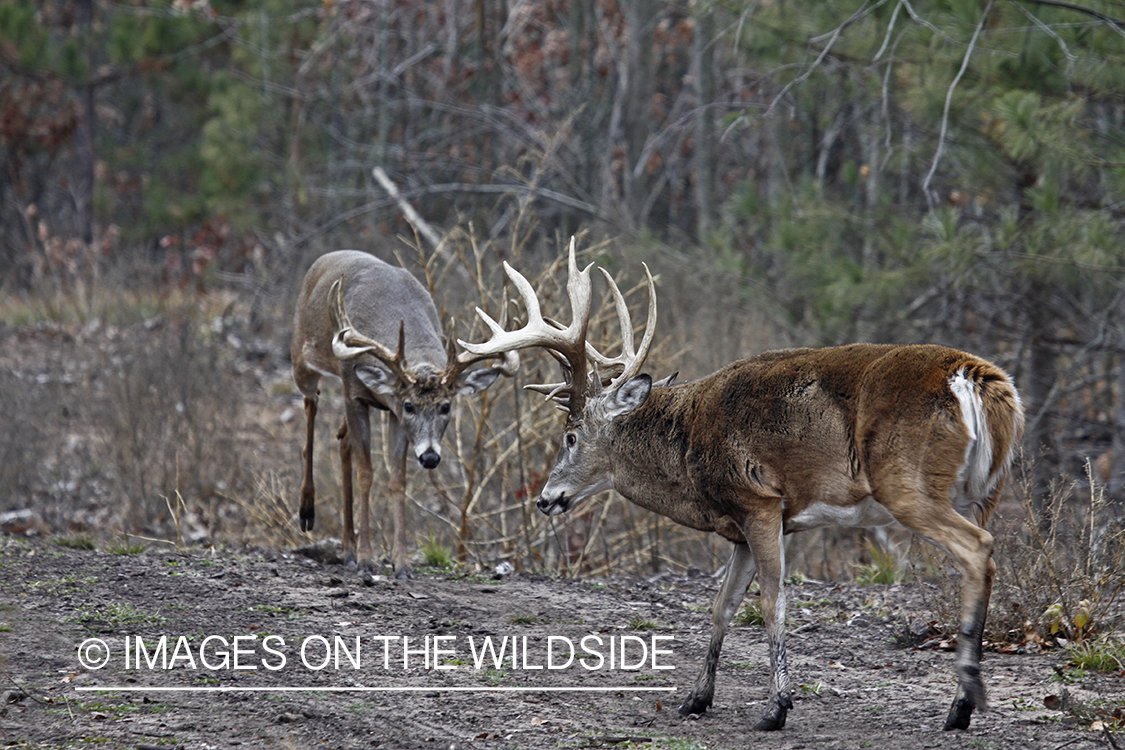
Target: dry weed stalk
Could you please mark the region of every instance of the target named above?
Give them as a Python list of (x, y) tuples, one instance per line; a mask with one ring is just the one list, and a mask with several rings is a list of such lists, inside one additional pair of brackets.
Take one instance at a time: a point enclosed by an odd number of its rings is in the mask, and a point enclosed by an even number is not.
[(295, 496), (291, 486), (275, 472), (256, 475), (256, 485), (253, 493), (248, 499), (235, 495), (223, 495), (229, 500), (242, 509), (247, 525), (247, 529), (253, 529), (253, 535), (266, 540), (270, 544), (282, 547), (295, 547), (305, 543), (306, 539), (299, 531), (294, 522), (294, 509), (290, 508), (287, 499)]

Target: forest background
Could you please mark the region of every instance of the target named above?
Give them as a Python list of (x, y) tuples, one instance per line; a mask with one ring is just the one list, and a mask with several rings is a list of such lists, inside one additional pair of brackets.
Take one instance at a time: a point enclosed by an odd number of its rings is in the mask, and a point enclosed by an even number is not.
[[(302, 418), (287, 368), (289, 321), (298, 283), (313, 257), (350, 246), (404, 262), (429, 283), (455, 336), (481, 336), (469, 311), (500, 306), (503, 258), (538, 278), (550, 311), (560, 316), (557, 259), (572, 232), (588, 254), (632, 288), (644, 259), (659, 277), (660, 320), (650, 371), (693, 378), (766, 348), (865, 341), (945, 343), (991, 358), (1015, 377), (1027, 408), (1028, 429), (1011, 501), (1045, 529), (1068, 503), (1098, 498), (1068, 516), (1113, 520), (1125, 484), (1125, 3), (980, 0), (854, 2), (593, 0), (3, 1), (0, 10), (0, 327), (3, 340), (0, 509), (31, 509), (48, 528), (215, 539), (302, 541), (294, 526)], [(412, 546), (453, 550), (463, 562), (589, 573), (719, 566), (727, 548), (611, 498), (553, 526), (527, 507), (554, 455), (559, 416), (517, 386), (555, 378), (550, 360), (528, 355), (520, 377), (465, 405), (446, 439), (458, 459), (432, 475), (411, 471)], [(331, 425), (323, 425), (317, 462), (322, 498), (338, 492)], [(816, 576), (848, 571), (812, 544), (804, 564)], [(407, 203), (421, 216), (412, 226), (402, 216)], [(374, 175), (377, 167), (389, 177), (397, 198)], [(595, 332), (615, 336), (604, 315)]]

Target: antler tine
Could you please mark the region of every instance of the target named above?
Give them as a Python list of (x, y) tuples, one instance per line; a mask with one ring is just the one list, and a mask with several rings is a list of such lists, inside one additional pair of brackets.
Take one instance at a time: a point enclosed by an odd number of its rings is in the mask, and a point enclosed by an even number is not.
[[(600, 268), (608, 283), (613, 297), (621, 330), (622, 342), (622, 353), (616, 357), (611, 358), (601, 354), (591, 345), (587, 343), (587, 354), (603, 372), (603, 377), (611, 378), (608, 383), (610, 388), (617, 388), (637, 374), (645, 361), (654, 336), (657, 308), (654, 280), (646, 264), (642, 264), (646, 273), (649, 296), (649, 308), (645, 331), (641, 341), (639, 350), (634, 349), (634, 335), (630, 312), (623, 295), (611, 275), (604, 269)], [(615, 377), (611, 375), (620, 368)]]
[(336, 330), (332, 340), (332, 351), (338, 360), (347, 361), (355, 359), (365, 354), (373, 355), (387, 366), (395, 376), (410, 383), (414, 379), (406, 365), (404, 354), (405, 344), (404, 321), (400, 321), (397, 351), (393, 352), (381, 343), (360, 333), (353, 328), (344, 306), (342, 286), (342, 279), (337, 279), (329, 288), (329, 317)]
[[(503, 360), (498, 369), (500, 373), (508, 377), (514, 376), (519, 369), (520, 361), (518, 350), (513, 349), (490, 353), (480, 354), (467, 351), (457, 354), (452, 340), (450, 343), (449, 362), (446, 369), (445, 379), (450, 382), (459, 376), (461, 372), (469, 366), (479, 361), (499, 357)], [(502, 331), (508, 317), (508, 297), (505, 289), (501, 302), (501, 323), (496, 325)], [(491, 319), (477, 307), (477, 313), (484, 317), (487, 325)], [(464, 346), (464, 342), (458, 340), (457, 344)], [(495, 329), (489, 324), (495, 335)]]
[[(567, 290), (572, 310), (572, 322), (567, 326), (553, 325), (544, 319), (534, 289), (524, 276), (504, 261), (504, 270), (522, 298), (528, 314), (527, 324), (517, 331), (507, 331), (479, 307), (476, 311), (492, 333), (490, 341), (480, 344), (458, 341), (464, 349), (474, 355), (497, 354), (503, 351), (535, 347), (547, 348), (563, 364), (570, 390), (568, 406), (572, 413), (580, 412), (584, 403), (587, 366), (586, 336), (589, 324), (592, 289), (590, 274), (592, 263), (580, 271), (576, 261), (576, 243), (573, 237), (569, 246)], [(556, 396), (562, 392), (551, 385)]]

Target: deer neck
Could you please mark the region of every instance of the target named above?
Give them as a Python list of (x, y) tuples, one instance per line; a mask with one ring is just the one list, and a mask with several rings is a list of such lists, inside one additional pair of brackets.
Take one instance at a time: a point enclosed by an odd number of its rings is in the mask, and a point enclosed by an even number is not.
[(693, 406), (694, 383), (679, 386), (655, 388), (641, 408), (611, 424), (609, 453), (613, 468), (615, 489), (635, 504), (670, 518), (680, 524), (707, 531), (720, 530), (688, 466), (693, 449), (694, 424), (699, 417)]

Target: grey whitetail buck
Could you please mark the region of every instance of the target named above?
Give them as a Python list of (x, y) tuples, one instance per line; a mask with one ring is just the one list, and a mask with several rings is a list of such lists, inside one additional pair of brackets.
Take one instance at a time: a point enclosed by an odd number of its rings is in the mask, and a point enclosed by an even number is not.
[[(304, 397), (307, 427), (299, 518), (302, 531), (314, 528), (313, 440), (320, 379), (328, 375), (342, 380), (346, 413), (338, 432), (344, 495), (344, 548), (349, 561), (356, 560), (362, 571), (372, 564), (369, 501), (372, 483), (370, 408), (385, 410), (390, 414), (389, 470), (394, 532), (391, 560), (397, 577), (410, 577), (405, 528), (405, 469), (408, 444), (422, 467), (433, 470), (440, 462), (442, 436), (451, 418), (455, 395), (484, 391), (502, 373), (511, 376), (520, 365), (517, 352), (478, 355), (456, 352), (452, 344), (446, 349), (436, 307), (428, 291), (406, 270), (390, 265), (365, 252), (342, 250), (319, 257), (307, 272), (296, 304), (291, 351), (294, 378)], [(356, 458), (360, 500), (358, 554), (353, 523), (352, 459)], [(502, 365), (466, 371), (468, 365), (491, 357), (504, 357)]]
[(963, 598), (956, 662), (959, 685), (944, 728), (966, 729), (973, 710), (986, 706), (980, 664), (982, 634), (995, 567), (991, 557), (993, 537), (981, 527), (994, 509), (1024, 422), (1019, 396), (1004, 371), (977, 356), (939, 346), (867, 345), (776, 351), (737, 361), (702, 379), (675, 386), (653, 383), (648, 375), (637, 374), (648, 352), (656, 316), (654, 285), (649, 274), (649, 317), (642, 345), (635, 351), (628, 308), (607, 273), (622, 328), (623, 353), (611, 360), (585, 342), (591, 303), (590, 268), (578, 271), (571, 242), (568, 289), (574, 318), (568, 328), (543, 320), (533, 288), (516, 270), (504, 267), (528, 309), (528, 325), (512, 332), (485, 318), (494, 335), (485, 344), (461, 346), (480, 355), (527, 347), (545, 347), (563, 363), (565, 382), (535, 387), (552, 396), (569, 411), (561, 449), (537, 505), (546, 515), (561, 514), (592, 494), (614, 488), (633, 502), (695, 529), (717, 532), (735, 544), (713, 611), (713, 632), (705, 664), (680, 713), (700, 713), (712, 704), (716, 668), (725, 632), (757, 569), (772, 668), (767, 709), (757, 729), (780, 730), (792, 705), (784, 642), (785, 603), (783, 534), (825, 525), (878, 525), (896, 521), (949, 552), (963, 569)]

